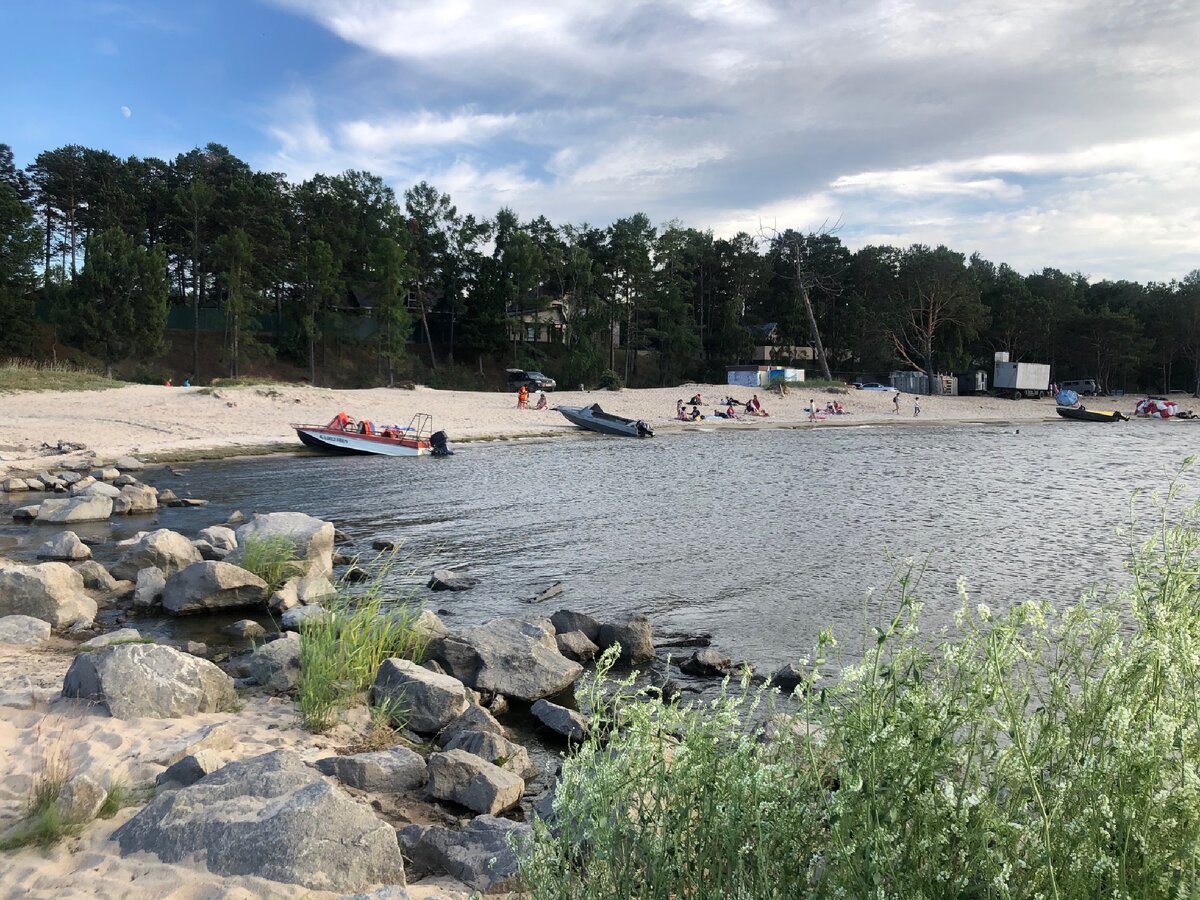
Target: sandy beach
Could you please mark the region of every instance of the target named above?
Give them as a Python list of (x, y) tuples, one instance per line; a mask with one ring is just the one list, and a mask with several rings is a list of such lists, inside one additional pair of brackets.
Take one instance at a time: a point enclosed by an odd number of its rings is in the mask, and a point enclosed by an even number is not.
[[(891, 392), (791, 388), (785, 397), (763, 391), (757, 392), (770, 417), (683, 423), (674, 420), (676, 401), (702, 395), (701, 411), (710, 416), (728, 394), (744, 402), (756, 391), (729, 385), (686, 384), (671, 388), (581, 392), (563, 391), (549, 394), (546, 410), (517, 410), (515, 394), (409, 389), (334, 390), (288, 385), (199, 388), (128, 386), (101, 392), (49, 392), (0, 395), (0, 474), (39, 471), (53, 461), (42, 448), (63, 441), (83, 445), (103, 461), (128, 453), (162, 461), (210, 455), (288, 449), (299, 446), (290, 423), (326, 423), (340, 410), (381, 423), (407, 424), (415, 413), (430, 413), (436, 429), (447, 431), (452, 445), (456, 442), (570, 435), (578, 431), (551, 407), (600, 404), (609, 412), (646, 421), (661, 436), (683, 428), (825, 427), (888, 424), (923, 425), (962, 422), (1016, 422), (1054, 419), (1052, 400), (1010, 400), (987, 397), (920, 397), (920, 416), (913, 416), (914, 397), (902, 394), (899, 412), (894, 412)], [(822, 409), (829, 400), (841, 401), (848, 414), (810, 423), (805, 409), (813, 398)]]

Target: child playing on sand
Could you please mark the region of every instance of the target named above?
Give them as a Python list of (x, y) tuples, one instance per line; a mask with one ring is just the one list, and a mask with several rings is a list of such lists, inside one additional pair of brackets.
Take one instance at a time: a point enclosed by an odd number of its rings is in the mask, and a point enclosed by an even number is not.
[(920, 398), (919, 396), (914, 396), (914, 417), (919, 416), (921, 411)]

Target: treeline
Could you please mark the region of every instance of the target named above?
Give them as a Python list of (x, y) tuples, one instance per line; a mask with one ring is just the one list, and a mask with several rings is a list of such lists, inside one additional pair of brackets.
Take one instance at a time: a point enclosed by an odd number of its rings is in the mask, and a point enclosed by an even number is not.
[[(291, 184), (279, 173), (257, 172), (222, 146), (213, 143), (168, 161), (115, 155), (75, 145), (46, 151), (21, 170), (5, 144), (0, 153), (0, 355), (29, 354), (38, 313), (55, 325), (57, 338), (109, 366), (160, 353), (168, 312), (184, 316), (193, 333), (193, 377), (236, 375), (256, 360), (273, 355), (307, 366), (315, 383), (322, 342), (331, 334), (376, 361), (380, 379), (408, 376), (415, 360), (434, 369), (475, 366), (484, 357), (536, 364), (548, 336), (562, 340), (557, 374), (564, 383), (596, 383), (607, 369), (626, 383), (668, 385), (687, 380), (723, 380), (725, 365), (747, 362), (766, 344), (780, 363), (796, 355), (813, 376), (822, 374), (822, 355), (833, 377), (881, 374), (896, 368), (945, 372), (991, 367), (994, 351), (1008, 351), (1014, 360), (1050, 362), (1058, 379), (1094, 377), (1107, 388), (1200, 388), (1200, 269), (1171, 282), (1099, 281), (1049, 268), (1031, 275), (941, 246), (869, 246), (852, 253), (834, 234), (786, 231), (721, 239), (673, 221), (657, 227), (639, 213), (601, 227), (552, 223), (543, 216), (523, 222), (508, 208), (486, 221), (458, 212), (450, 197), (423, 181), (399, 196), (377, 176), (357, 170)], [(224, 341), (222, 371), (201, 372), (199, 334), (215, 321)]]

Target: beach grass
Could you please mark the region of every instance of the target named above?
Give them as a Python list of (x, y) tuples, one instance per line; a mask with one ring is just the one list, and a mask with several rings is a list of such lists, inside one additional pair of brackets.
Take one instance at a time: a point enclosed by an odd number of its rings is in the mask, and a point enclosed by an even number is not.
[(0, 393), (48, 391), (95, 391), (123, 387), (124, 382), (106, 377), (92, 370), (65, 363), (41, 363), (19, 359), (10, 359), (0, 363)]
[(268, 585), (268, 596), (279, 590), (290, 578), (302, 574), (303, 568), (297, 557), (297, 550), (294, 542), (283, 534), (260, 537), (252, 537), (247, 540), (242, 552), (241, 567), (263, 579)]
[(921, 629), (920, 566), (900, 564), (891, 589), (871, 599), (862, 653), (833, 678), (820, 678), (834, 639), (827, 631), (802, 667), (812, 674), (784, 711), (771, 708), (785, 699), (741, 681), (707, 704), (665, 705), (649, 693), (603, 685), (604, 664), (585, 695), (593, 710), (593, 735), (567, 757), (555, 795), (553, 827), (536, 819), (531, 843), (520, 848), (524, 880), (535, 898), (900, 897), (1048, 898), (1193, 896), (1200, 881), (1200, 595), (1200, 503), (1186, 502), (1183, 478), (1156, 498), (1162, 519), (1143, 541), (1130, 532), (1131, 589), (1116, 595), (1094, 593), (1061, 610), (1038, 600), (1022, 602), (1001, 613), (972, 602), (960, 584), (956, 627), (941, 635)]
[[(321, 603), (326, 614), (306, 619), (300, 626), (300, 673), (297, 699), (302, 725), (317, 734), (326, 731), (336, 723), (339, 711), (357, 703), (371, 686), (383, 661), (389, 658), (403, 658), (419, 662), (423, 657), (426, 641), (414, 626), (420, 610), (407, 599), (394, 600), (386, 596), (385, 582), (396, 561), (393, 554), (379, 559), (375, 575), (362, 594), (352, 595), (345, 584), (340, 585), (335, 599)], [(382, 710), (383, 716), (394, 724), (403, 722), (403, 710)]]

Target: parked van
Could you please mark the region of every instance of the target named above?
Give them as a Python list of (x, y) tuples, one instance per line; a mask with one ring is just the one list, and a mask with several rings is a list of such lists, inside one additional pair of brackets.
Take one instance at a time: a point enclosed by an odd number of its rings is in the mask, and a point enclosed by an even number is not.
[(1081, 379), (1060, 382), (1058, 386), (1060, 390), (1070, 390), (1081, 396), (1094, 396), (1100, 393), (1099, 387), (1094, 379)]

